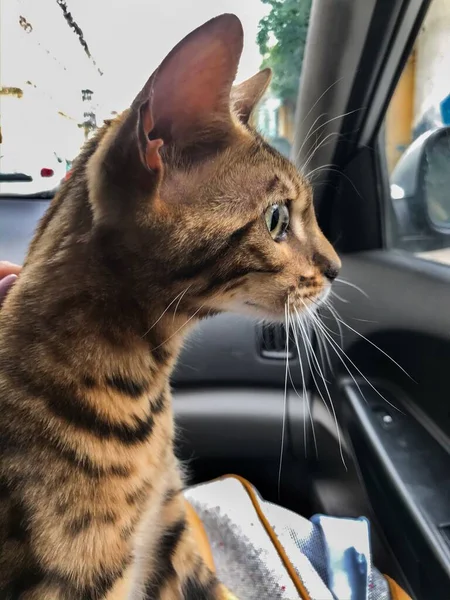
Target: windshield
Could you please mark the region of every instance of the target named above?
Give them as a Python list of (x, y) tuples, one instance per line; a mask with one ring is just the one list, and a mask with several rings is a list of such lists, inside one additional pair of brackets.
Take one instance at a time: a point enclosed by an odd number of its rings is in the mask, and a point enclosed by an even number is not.
[(272, 85), (256, 116), (258, 128), (280, 152), (289, 155), (293, 132), (294, 113), (311, 0), (174, 0), (90, 0), (1, 0), (0, 104), (0, 195), (51, 195), (70, 171), (71, 165), (83, 144), (104, 122), (128, 107), (149, 76), (172, 47), (187, 33), (210, 18), (225, 12), (235, 13), (241, 19), (245, 34), (245, 46), (236, 80), (244, 80), (264, 66), (272, 67), (274, 74)]

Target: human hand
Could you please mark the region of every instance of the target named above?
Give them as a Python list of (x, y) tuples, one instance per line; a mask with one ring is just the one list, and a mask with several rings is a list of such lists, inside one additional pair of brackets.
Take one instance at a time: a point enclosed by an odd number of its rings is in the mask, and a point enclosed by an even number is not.
[(0, 308), (6, 296), (11, 287), (14, 283), (21, 270), (22, 267), (6, 261), (0, 261)]

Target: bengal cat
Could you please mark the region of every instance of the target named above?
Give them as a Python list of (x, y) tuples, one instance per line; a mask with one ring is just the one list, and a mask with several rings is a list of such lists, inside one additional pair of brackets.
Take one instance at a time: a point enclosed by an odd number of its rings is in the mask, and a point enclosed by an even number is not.
[(174, 434), (169, 379), (185, 333), (197, 319), (225, 310), (235, 310), (277, 320), (284, 319), (285, 307), (315, 307), (327, 293), (339, 267), (339, 259), (317, 226), (310, 188), (291, 163), (269, 146), (250, 125), (252, 111), (270, 81), (270, 71), (262, 71), (240, 85), (232, 87), (243, 45), (242, 25), (235, 15), (221, 15), (191, 33), (172, 50), (126, 112), (103, 127), (78, 156), (71, 176), (62, 186), (39, 225), (20, 276), (0, 311), (0, 598), (10, 600), (65, 600), (220, 599), (224, 590), (201, 558), (186, 518), (182, 476), (173, 451)]

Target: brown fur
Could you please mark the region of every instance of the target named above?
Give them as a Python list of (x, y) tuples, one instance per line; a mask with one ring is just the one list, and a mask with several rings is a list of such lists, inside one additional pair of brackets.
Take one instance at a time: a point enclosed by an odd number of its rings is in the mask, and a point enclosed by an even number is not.
[[(0, 313), (0, 597), (10, 600), (93, 600), (219, 598), (222, 590), (196, 549), (195, 538), (187, 523), (180, 471), (173, 453), (174, 433), (168, 381), (185, 332), (201, 315), (231, 309), (282, 320), (286, 303), (302, 312), (304, 303), (313, 306), (329, 282), (323, 274), (338, 265), (338, 259), (316, 224), (310, 188), (290, 163), (265, 143), (248, 125), (252, 109), (269, 82), (267, 71), (231, 90), (242, 45), (242, 30), (235, 16), (223, 15), (191, 34), (170, 54), (127, 112), (102, 128), (77, 159), (71, 179), (64, 183), (38, 228), (22, 272)], [(274, 202), (290, 202), (291, 224), (286, 241), (278, 243), (271, 239), (264, 218), (265, 209)]]

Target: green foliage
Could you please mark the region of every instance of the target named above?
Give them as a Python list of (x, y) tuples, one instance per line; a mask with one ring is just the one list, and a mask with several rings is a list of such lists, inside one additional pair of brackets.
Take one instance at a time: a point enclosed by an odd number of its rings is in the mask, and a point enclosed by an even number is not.
[(260, 21), (257, 40), (263, 59), (262, 67), (269, 67), (273, 69), (272, 92), (284, 102), (295, 103), (297, 96), (299, 80), (303, 58), (312, 0), (262, 0), (263, 3), (270, 6), (270, 13)]

